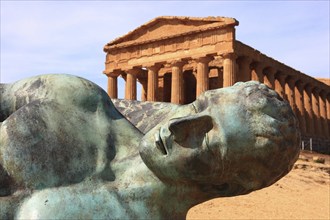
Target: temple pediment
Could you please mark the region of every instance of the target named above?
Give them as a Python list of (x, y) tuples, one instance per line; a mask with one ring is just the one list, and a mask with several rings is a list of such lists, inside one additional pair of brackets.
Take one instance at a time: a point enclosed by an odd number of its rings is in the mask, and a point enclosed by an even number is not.
[(105, 47), (108, 48), (124, 47), (130, 45), (136, 45), (148, 42), (156, 41), (189, 34), (194, 33), (222, 27), (230, 25), (238, 25), (238, 22), (234, 18), (216, 17), (199, 18), (189, 17), (157, 17), (132, 31), (127, 34), (112, 41), (108, 43)]

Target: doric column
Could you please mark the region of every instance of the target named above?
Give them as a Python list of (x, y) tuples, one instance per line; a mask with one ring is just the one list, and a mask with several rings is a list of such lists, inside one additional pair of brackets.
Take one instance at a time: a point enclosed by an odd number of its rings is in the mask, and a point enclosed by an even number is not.
[(288, 77), (286, 80), (285, 88), (285, 92), (287, 97), (287, 99), (295, 114), (297, 113), (295, 102), (295, 85), (296, 79), (295, 79), (292, 77)]
[(134, 68), (135, 69), (132, 69), (125, 71), (127, 75), (126, 76), (125, 93), (125, 99), (132, 100), (136, 100), (136, 75), (138, 74), (139, 70)]
[(306, 135), (306, 122), (305, 117), (304, 100), (303, 94), (304, 86), (305, 84), (300, 80), (296, 82), (295, 91), (295, 103), (297, 107), (297, 109), (299, 124), (301, 131), (302, 135)]
[(321, 123), (320, 113), (319, 98), (319, 92), (320, 92), (318, 88), (314, 88), (314, 90), (312, 92), (312, 102), (314, 117), (314, 125), (315, 135), (317, 136), (321, 136), (321, 128), (322, 130)]
[(251, 80), (258, 81), (261, 83), (263, 83), (263, 74), (264, 64), (262, 63), (254, 63), (252, 67), (251, 76)]
[(182, 68), (184, 64), (182, 61), (173, 61), (172, 63), (171, 61), (172, 69), (172, 73), (171, 92), (171, 102), (174, 103), (179, 104), (183, 104), (184, 102), (184, 90), (183, 79)]
[(114, 98), (114, 99), (118, 98), (118, 93), (117, 78), (119, 75), (119, 71), (115, 71), (117, 72), (112, 72), (108, 74), (107, 73), (108, 80), (107, 91), (110, 98)]
[(285, 74), (278, 72), (275, 76), (275, 89), (278, 94), (284, 99), (286, 99), (285, 92), (285, 80), (287, 76)]
[(276, 70), (274, 68), (270, 67), (264, 70), (264, 84), (273, 89), (275, 89), (275, 76)]
[(309, 84), (307, 84), (304, 89), (304, 96), (303, 94), (304, 100), (304, 104), (306, 112), (305, 117), (306, 125), (306, 129), (307, 133), (311, 136), (313, 136), (315, 132), (314, 129), (314, 122), (313, 118), (314, 118), (313, 114), (312, 101), (312, 86)]
[(139, 77), (137, 78), (141, 85), (141, 101), (147, 101), (147, 78), (145, 77)]
[(237, 60), (237, 61), (239, 68), (238, 68), (239, 70), (237, 76), (237, 81), (241, 81), (243, 82), (250, 81), (251, 79), (251, 72), (250, 65), (252, 61), (252, 58), (247, 56), (243, 56), (245, 57), (239, 57)]
[(327, 119), (328, 129), (329, 130), (328, 134), (330, 138), (330, 93), (328, 93), (326, 97), (326, 106), (327, 112), (326, 110), (327, 114)]
[(221, 55), (223, 58), (223, 87), (228, 87), (234, 85), (234, 84), (237, 80), (236, 71), (236, 61), (237, 55), (234, 53), (227, 53)]
[(203, 92), (208, 90), (209, 88), (209, 68), (208, 63), (213, 59), (210, 57), (203, 57), (196, 59), (197, 65), (197, 73), (196, 92), (196, 97), (197, 97)]
[(324, 137), (329, 137), (329, 129), (327, 119), (327, 114), (326, 97), (326, 93), (324, 90), (320, 92), (319, 100), (320, 108), (321, 124), (323, 129), (321, 130), (323, 131), (322, 133)]
[(147, 96), (147, 100), (150, 101), (157, 101), (158, 93), (158, 72), (161, 66), (159, 65), (155, 65), (147, 67), (148, 71), (148, 79)]

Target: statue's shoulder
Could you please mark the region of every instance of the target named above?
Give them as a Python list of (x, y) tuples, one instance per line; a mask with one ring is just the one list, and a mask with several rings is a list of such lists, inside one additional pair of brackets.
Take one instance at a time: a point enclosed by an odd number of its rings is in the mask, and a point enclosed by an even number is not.
[(90, 81), (86, 79), (77, 76), (65, 74), (47, 74), (45, 75), (41, 75), (35, 76), (17, 81), (11, 84), (5, 85), (4, 95), (13, 99), (22, 99), (24, 104), (26, 104), (27, 96), (29, 101), (48, 99), (62, 104), (79, 103), (85, 105), (87, 101), (87, 105), (95, 105), (100, 102), (111, 102), (111, 101), (107, 94), (101, 87)]

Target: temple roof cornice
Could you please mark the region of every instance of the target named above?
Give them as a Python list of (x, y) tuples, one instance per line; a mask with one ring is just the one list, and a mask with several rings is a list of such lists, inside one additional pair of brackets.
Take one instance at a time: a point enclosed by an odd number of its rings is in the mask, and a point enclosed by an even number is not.
[[(137, 28), (129, 33), (110, 42), (104, 46), (104, 51), (106, 52), (110, 49), (122, 48), (132, 46), (138, 45), (175, 38), (186, 35), (189, 35), (197, 33), (204, 32), (209, 30), (220, 29), (225, 27), (236, 26), (238, 25), (238, 21), (232, 18), (220, 17), (197, 18), (195, 17), (180, 17), (164, 16), (162, 17), (158, 17)], [(178, 22), (178, 25), (190, 27), (186, 29), (178, 28), (175, 29), (176, 33), (170, 32), (163, 32), (167, 34), (158, 37), (150, 36), (149, 39), (141, 39), (137, 40), (136, 38), (150, 34), (149, 31), (153, 26), (164, 21)], [(198, 22), (195, 27), (194, 22)], [(158, 27), (160, 30), (161, 26)]]

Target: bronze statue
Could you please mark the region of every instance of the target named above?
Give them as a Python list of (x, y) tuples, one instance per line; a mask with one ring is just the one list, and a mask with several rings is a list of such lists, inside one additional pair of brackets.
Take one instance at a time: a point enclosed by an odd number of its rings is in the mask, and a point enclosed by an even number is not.
[[(153, 103), (129, 103), (137, 108), (130, 111), (123, 107), (127, 101), (114, 100), (119, 110), (130, 117), (131, 122), (118, 111), (106, 93), (98, 86), (82, 78), (66, 75), (43, 75), (16, 82), (12, 84), (2, 84), (0, 88), (1, 107), (0, 112), (0, 218), (45, 218), (60, 219), (67, 218), (144, 219), (184, 219), (188, 210), (194, 205), (216, 197), (241, 195), (271, 185), (290, 171), (298, 156), (300, 137), (296, 119), (288, 103), (282, 99), (276, 92), (257, 82), (236, 83), (233, 87), (207, 91), (190, 104), (180, 105)], [(150, 114), (139, 121), (133, 119), (139, 114)]]

